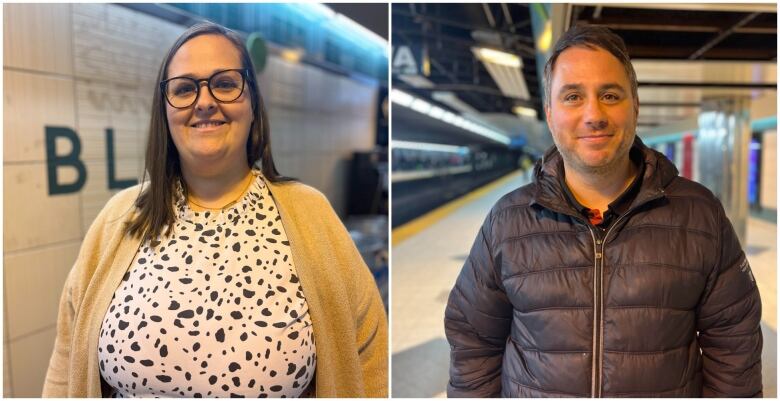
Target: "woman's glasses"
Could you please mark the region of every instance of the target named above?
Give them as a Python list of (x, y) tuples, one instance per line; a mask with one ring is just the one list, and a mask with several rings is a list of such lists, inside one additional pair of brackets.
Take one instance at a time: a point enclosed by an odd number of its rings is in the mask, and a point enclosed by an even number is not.
[(195, 79), (187, 77), (176, 77), (160, 82), (160, 87), (168, 103), (175, 108), (186, 108), (192, 106), (196, 101), (200, 93), (201, 83), (205, 82), (212, 97), (216, 100), (223, 103), (237, 100), (243, 92), (245, 81), (248, 71), (244, 69), (231, 69), (217, 72), (207, 79)]

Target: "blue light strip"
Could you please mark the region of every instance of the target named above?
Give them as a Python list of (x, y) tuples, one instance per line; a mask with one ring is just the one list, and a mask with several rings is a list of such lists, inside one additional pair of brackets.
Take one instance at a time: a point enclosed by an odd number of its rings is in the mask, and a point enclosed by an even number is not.
[(777, 126), (777, 116), (770, 116), (772, 117), (767, 117), (756, 120), (751, 121), (751, 131), (756, 132), (756, 131), (760, 132), (765, 131), (772, 129), (776, 130)]
[[(642, 139), (645, 144), (649, 146), (664, 143), (680, 141), (687, 133), (691, 133), (695, 138), (698, 134), (697, 129), (683, 132), (656, 136), (646, 139)], [(772, 116), (751, 121), (750, 128), (752, 132), (760, 132), (778, 128), (777, 127), (777, 116)]]
[(245, 33), (259, 32), (265, 40), (280, 46), (290, 48), (302, 48), (305, 52), (304, 60), (336, 66), (349, 75), (355, 77), (364, 77), (381, 82), (387, 82), (388, 60), (388, 42), (352, 20), (322, 4), (302, 3), (283, 4), (279, 3), (172, 3), (168, 5)]

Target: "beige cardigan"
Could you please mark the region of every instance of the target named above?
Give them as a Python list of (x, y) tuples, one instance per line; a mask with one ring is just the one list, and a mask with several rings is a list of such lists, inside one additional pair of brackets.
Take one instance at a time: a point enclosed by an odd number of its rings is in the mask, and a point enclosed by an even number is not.
[[(280, 212), (283, 225), (290, 242), (293, 260), (309, 307), (313, 326), (317, 353), (316, 397), (387, 397), (387, 326), (386, 315), (374, 280), (347, 232), (325, 197), (314, 189), (299, 183), (267, 183)], [(77, 260), (68, 276), (60, 302), (56, 341), (46, 377), (43, 392), (44, 397), (102, 397), (98, 361), (98, 340), (101, 323), (114, 293), (140, 246), (140, 240), (126, 235), (124, 231), (125, 224), (133, 214), (133, 205), (140, 189), (138, 185), (122, 191), (112, 198), (96, 218), (83, 241)]]

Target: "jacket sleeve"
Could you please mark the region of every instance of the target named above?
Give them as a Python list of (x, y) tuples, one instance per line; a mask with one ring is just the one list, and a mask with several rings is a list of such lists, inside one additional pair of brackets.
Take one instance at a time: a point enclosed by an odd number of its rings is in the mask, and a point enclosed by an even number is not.
[(445, 332), (451, 348), (450, 377), (447, 389), (447, 397), (471, 397), (475, 398), (500, 397), (502, 388), (501, 381), (502, 361), (511, 325), (513, 308), (506, 295), (500, 279), (500, 261), (494, 260), (490, 247), (491, 218), (488, 216), (475, 241), (453, 289), (450, 294), (445, 313)]
[(71, 349), (71, 342), (75, 312), (71, 297), (71, 277), (73, 274), (73, 268), (67, 278), (60, 301), (58, 315), (56, 336), (53, 353), (50, 360), (43, 387), (42, 396), (47, 398), (51, 397), (58, 398), (63, 398), (68, 396), (68, 388), (69, 368)]
[(762, 349), (762, 337), (760, 325), (761, 315), (761, 303), (758, 290), (747, 259), (741, 248), (735, 233), (720, 204), (718, 204), (718, 217), (720, 229), (718, 244), (720, 252), (719, 261), (709, 276), (703, 297), (697, 315), (697, 326), (703, 361), (703, 397), (762, 397), (761, 353)]

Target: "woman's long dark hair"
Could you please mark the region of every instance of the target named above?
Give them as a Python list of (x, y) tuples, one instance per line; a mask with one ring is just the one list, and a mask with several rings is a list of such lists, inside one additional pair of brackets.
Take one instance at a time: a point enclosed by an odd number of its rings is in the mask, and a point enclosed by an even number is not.
[[(175, 218), (173, 207), (173, 200), (176, 182), (182, 177), (179, 155), (170, 135), (166, 111), (166, 102), (158, 85), (154, 85), (156, 89), (153, 97), (148, 142), (146, 152), (145, 168), (149, 178), (149, 184), (139, 196), (135, 203), (139, 212), (127, 226), (127, 232), (133, 236), (140, 237), (144, 241), (158, 237), (166, 226), (168, 227), (166, 234), (170, 232)], [(170, 61), (182, 45), (193, 38), (203, 35), (219, 35), (229, 40), (239, 52), (243, 69), (249, 70), (247, 81), (254, 119), (251, 126), (246, 146), (247, 158), (250, 167), (259, 160), (261, 170), (265, 178), (272, 182), (289, 181), (293, 179), (279, 175), (271, 155), (270, 130), (266, 111), (259, 89), (252, 60), (240, 36), (235, 32), (217, 24), (206, 22), (192, 26), (180, 36), (170, 49), (159, 69), (157, 83), (167, 79), (167, 71)]]

